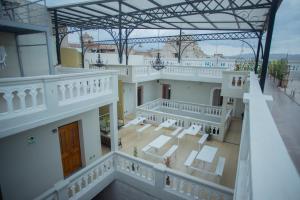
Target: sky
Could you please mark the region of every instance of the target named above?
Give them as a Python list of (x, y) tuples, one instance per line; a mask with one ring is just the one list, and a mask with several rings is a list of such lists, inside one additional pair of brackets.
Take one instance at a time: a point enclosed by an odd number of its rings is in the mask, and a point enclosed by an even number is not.
[[(283, 0), (281, 5), (278, 11), (277, 11), (272, 40), (271, 51), (272, 54), (278, 53), (285, 54), (300, 54), (300, 0)], [(238, 55), (245, 53), (252, 53), (252, 51), (244, 44), (238, 41), (204, 41), (199, 43), (199, 45), (204, 52), (209, 55), (213, 55), (215, 53), (222, 53), (226, 56)], [(179, 34), (179, 31), (175, 30), (134, 30), (130, 36), (131, 37), (147, 37), (152, 36), (175, 35)], [(47, 6), (53, 6), (83, 1), (87, 0), (46, 0)], [(110, 39), (112, 38), (104, 31), (99, 31), (99, 40)], [(154, 44), (150, 45), (141, 45), (143, 46), (137, 49), (144, 50), (152, 48), (157, 48), (158, 44)], [(78, 42), (78, 34), (76, 33), (69, 36), (69, 40), (72, 42)], [(196, 33), (207, 33), (207, 31), (187, 31), (182, 31), (187, 34)], [(89, 33), (93, 36), (95, 40), (98, 40), (98, 32), (94, 31)], [(257, 40), (249, 40), (247, 41), (256, 48), (257, 44)], [(163, 46), (159, 43), (159, 47)]]

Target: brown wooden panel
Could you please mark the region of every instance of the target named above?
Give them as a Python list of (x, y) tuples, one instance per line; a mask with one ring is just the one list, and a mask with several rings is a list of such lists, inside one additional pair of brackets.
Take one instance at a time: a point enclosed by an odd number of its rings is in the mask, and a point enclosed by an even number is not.
[(75, 122), (68, 124), (58, 128), (59, 132), (60, 146), (61, 150), (61, 154), (63, 169), (64, 176), (66, 177), (70, 175), (76, 171), (81, 168), (82, 164), (81, 159), (81, 153), (79, 135), (78, 122)]

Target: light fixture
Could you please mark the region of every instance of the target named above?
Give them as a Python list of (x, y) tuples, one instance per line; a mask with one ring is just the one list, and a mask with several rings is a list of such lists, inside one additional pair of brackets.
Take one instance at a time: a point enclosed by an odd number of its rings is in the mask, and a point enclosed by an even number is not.
[[(98, 44), (97, 47), (98, 56), (97, 57), (95, 66), (98, 67), (103, 67), (104, 65), (104, 64), (101, 58), (100, 54), (100, 50), (99, 45), (101, 44)], [(99, 28), (98, 30), (98, 42), (99, 40)]]
[[(165, 66), (164, 62), (161, 60), (159, 49), (159, 41), (158, 43), (158, 52), (156, 57), (155, 60), (151, 61), (151, 63), (152, 67), (158, 71), (164, 68)], [(159, 30), (158, 32), (158, 38), (159, 36)]]

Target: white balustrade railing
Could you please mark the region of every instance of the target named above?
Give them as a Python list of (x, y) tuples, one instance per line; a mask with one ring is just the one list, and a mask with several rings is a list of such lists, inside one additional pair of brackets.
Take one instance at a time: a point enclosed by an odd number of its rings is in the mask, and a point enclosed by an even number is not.
[(254, 200), (267, 199), (277, 200), (286, 199), (299, 199), (300, 193), (300, 180), (299, 175), (290, 157), (278, 130), (266, 101), (272, 99), (262, 93), (258, 80), (254, 73), (250, 73), (250, 82), (249, 93), (244, 93), (245, 112), (243, 122), (242, 132), (236, 180), (235, 185), (235, 194), (234, 199)]
[(129, 156), (125, 154), (119, 153), (116, 157), (115, 161), (116, 165), (116, 170), (121, 171), (119, 172), (125, 173), (129, 175), (144, 181), (150, 184), (154, 185), (155, 183), (154, 171), (153, 164), (151, 163), (145, 162), (140, 159)]
[(141, 66), (136, 65), (132, 66), (122, 66), (124, 65), (117, 66), (111, 65), (107, 65), (104, 69), (118, 70), (120, 75), (125, 81), (134, 82), (146, 80), (153, 80), (166, 78), (170, 78), (175, 79), (177, 78), (181, 80), (189, 78), (193, 78), (195, 80), (202, 80), (202, 78), (214, 78), (221, 79), (223, 71), (230, 70), (227, 68), (205, 67), (187, 66), (167, 66), (163, 69), (159, 71), (150, 66), (145, 65)]
[(207, 133), (212, 135), (214, 139), (221, 140), (222, 142), (224, 135), (224, 124), (222, 123), (213, 122), (204, 120), (197, 119), (195, 118), (167, 113), (154, 110), (148, 110), (139, 108), (138, 107), (136, 112), (137, 116), (145, 117), (148, 122), (158, 125), (163, 122), (169, 119), (170, 119), (176, 120), (175, 126), (185, 128), (191, 127), (189, 126), (193, 125), (197, 125), (201, 126), (201, 127), (200, 131), (203, 133)]
[(0, 120), (6, 118), (12, 118), (21, 115), (25, 113), (30, 113), (44, 110), (47, 108), (45, 100), (45, 86), (42, 80), (30, 80), (23, 82), (18, 83), (10, 81), (12, 79), (7, 79), (3, 80), (0, 80)]
[[(152, 195), (157, 198), (164, 199), (209, 199), (207, 200), (220, 199), (229, 200), (233, 198), (233, 190), (229, 188), (210, 182), (173, 170), (167, 168), (161, 164), (150, 163), (150, 162), (139, 158), (133, 157), (121, 152), (111, 152), (68, 178), (59, 182), (52, 188), (40, 195), (36, 200), (53, 199), (57, 200), (78, 199), (82, 199), (91, 198), (105, 188), (109, 184), (115, 180), (121, 180), (133, 184), (136, 189), (147, 192), (147, 188), (153, 191)], [(139, 184), (141, 180), (145, 184)], [(93, 190), (93, 195), (89, 194)]]
[[(228, 188), (218, 185), (213, 184), (210, 182), (203, 180), (200, 181), (199, 179), (192, 177), (187, 178), (184, 174), (181, 174), (172, 170), (167, 170), (165, 173), (165, 177), (164, 188), (165, 190), (183, 197), (190, 199), (216, 199), (229, 200), (233, 198), (232, 195), (232, 190)], [(218, 190), (215, 189), (218, 188)]]
[(140, 109), (163, 111), (169, 112), (165, 110), (179, 111), (178, 113), (183, 111), (188, 113), (197, 114), (203, 116), (213, 116), (219, 118), (221, 122), (221, 120), (223, 109), (222, 107), (199, 104), (188, 102), (173, 100), (159, 98), (153, 101), (148, 102), (138, 107)]
[[(16, 133), (16, 127), (20, 127), (22, 123), (34, 123), (41, 120), (63, 113), (64, 106), (70, 106), (76, 103), (80, 103), (87, 100), (93, 101), (93, 100), (103, 96), (111, 96), (113, 98), (117, 98), (117, 76), (116, 72), (108, 71), (96, 71), (92, 72), (67, 74), (30, 77), (4, 78), (0, 79), (0, 124), (1, 128), (0, 135), (5, 134), (4, 135), (8, 134), (8, 130), (13, 128)], [(34, 113), (35, 115), (23, 119), (24, 116), (28, 116)], [(64, 111), (70, 113), (70, 107), (66, 110)], [(32, 121), (28, 119), (32, 117)], [(18, 131), (22, 131), (19, 128)], [(39, 120), (34, 120), (36, 118)]]
[(69, 199), (77, 199), (87, 193), (89, 189), (90, 189), (94, 186), (99, 183), (106, 177), (114, 172), (114, 162), (113, 157), (111, 152), (110, 154), (105, 156), (104, 159), (99, 160), (99, 161), (94, 163), (81, 171), (72, 176), (65, 181), (69, 182), (67, 186), (68, 195)]

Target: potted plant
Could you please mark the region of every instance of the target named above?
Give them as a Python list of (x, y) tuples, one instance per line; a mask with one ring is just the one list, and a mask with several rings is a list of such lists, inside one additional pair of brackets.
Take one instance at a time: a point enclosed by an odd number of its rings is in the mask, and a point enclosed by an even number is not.
[(170, 168), (171, 162), (171, 157), (166, 157), (165, 159), (164, 157), (164, 162), (167, 167)]
[(212, 130), (210, 126), (206, 126), (205, 129), (205, 133), (208, 134), (207, 141), (211, 140), (211, 132)]

